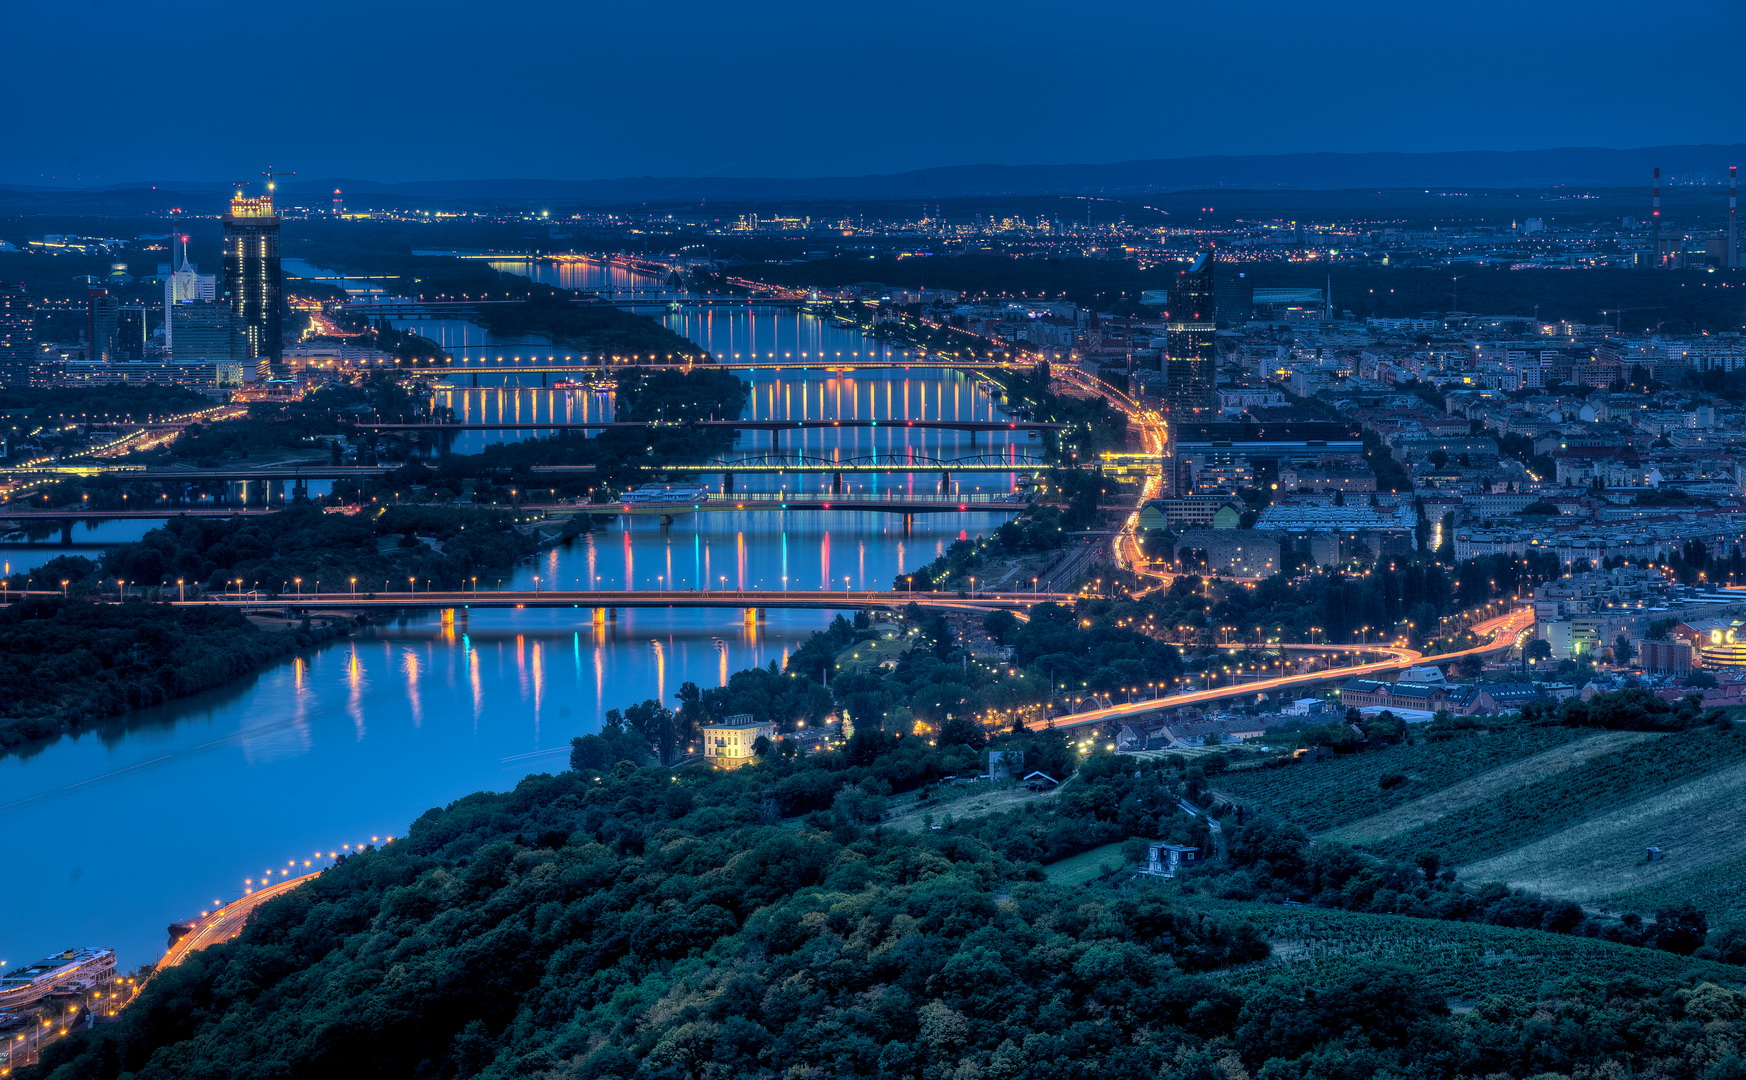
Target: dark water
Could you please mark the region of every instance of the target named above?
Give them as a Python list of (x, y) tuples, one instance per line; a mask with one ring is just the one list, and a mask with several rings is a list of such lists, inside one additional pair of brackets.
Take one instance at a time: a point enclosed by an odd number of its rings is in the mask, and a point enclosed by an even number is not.
[[(561, 769), (570, 737), (597, 729), (604, 709), (673, 694), (683, 680), (718, 686), (732, 670), (779, 660), (832, 617), (830, 612), (769, 610), (767, 622), (749, 631), (735, 611), (623, 610), (618, 621), (596, 630), (587, 610), (487, 611), (452, 629), (429, 617), (380, 628), (263, 672), (247, 683), (129, 717), (124, 723), (0, 761), (0, 832), (10, 857), (7, 887), (0, 891), (0, 958), (17, 965), (74, 945), (113, 945), (128, 967), (157, 958), (168, 925), (240, 893), (248, 880), (402, 831), (419, 813), (475, 790), (508, 788), (528, 772)], [(589, 534), (516, 570), (512, 583), (630, 587), (710, 583), (772, 588), (887, 587), (897, 574), (931, 560), (952, 540), (988, 531), (1004, 518), (989, 513), (922, 517), (906, 532), (896, 517), (851, 512), (717, 512), (661, 523), (642, 517)], [(953, 375), (858, 372), (851, 378), (821, 374), (753, 380), (753, 416), (993, 418), (1001, 415), (973, 382)], [(866, 351), (879, 345), (792, 311), (751, 311), (735, 315), (670, 313), (676, 326), (718, 353), (740, 347)], [(855, 454), (910, 445), (935, 456), (988, 452), (1026, 453), (1024, 442), (969, 445), (962, 434), (883, 430), (786, 433), (784, 445), (809, 454)], [(575, 402), (550, 389), (484, 388), (451, 392), (472, 415), (550, 417), (565, 409), (611, 409), (608, 398)], [(828, 477), (742, 477), (741, 491), (828, 483)], [(850, 481), (881, 491), (936, 484), (934, 477), (897, 475)], [(1012, 474), (965, 474), (963, 490), (1004, 490)], [(444, 325), (445, 333), (484, 335), (466, 324)], [(746, 453), (765, 451), (769, 435), (758, 433)]]

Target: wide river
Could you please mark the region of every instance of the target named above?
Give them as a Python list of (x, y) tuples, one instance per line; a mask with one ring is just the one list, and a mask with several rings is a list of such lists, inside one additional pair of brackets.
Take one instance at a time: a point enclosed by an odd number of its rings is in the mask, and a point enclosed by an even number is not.
[[(672, 703), (681, 682), (720, 686), (731, 671), (778, 661), (832, 617), (830, 612), (769, 610), (767, 622), (749, 628), (736, 611), (628, 610), (600, 629), (585, 610), (481, 611), (448, 632), (433, 618), (409, 618), (336, 642), (219, 691), (120, 718), (107, 729), (51, 742), (0, 760), (0, 828), (9, 867), (0, 897), (0, 959), (14, 966), (72, 946), (113, 946), (126, 968), (157, 959), (166, 944), (166, 927), (240, 894), (254, 881), (326, 862), (333, 853), (401, 833), (420, 813), (474, 791), (507, 789), (530, 772), (562, 769), (571, 737), (597, 730), (604, 711), (652, 697)], [(780, 588), (889, 587), (896, 575), (931, 560), (955, 539), (987, 532), (1004, 518), (990, 513), (921, 516), (907, 529), (895, 515), (837, 512), (716, 512), (681, 517), (665, 528), (654, 518), (621, 519), (516, 569), (511, 583), (614, 588), (715, 585)], [(1004, 416), (973, 380), (958, 374), (869, 370), (845, 374), (753, 373), (750, 415), (759, 417), (996, 419)], [(791, 309), (682, 306), (657, 316), (717, 355), (818, 352), (866, 355), (885, 345)], [(1036, 452), (1028, 438), (882, 428), (782, 434), (781, 452), (845, 456), (908, 449), (935, 457)], [(461, 417), (482, 420), (611, 415), (610, 396), (546, 388), (530, 375), (515, 384), (440, 392)], [(495, 341), (467, 322), (407, 321), (461, 355), (534, 354), (531, 341)], [(594, 264), (503, 266), (570, 288), (649, 283)], [(935, 490), (935, 474), (847, 478), (853, 491)], [(830, 476), (742, 475), (737, 490), (818, 489)], [(1008, 491), (1015, 476), (1002, 472), (953, 476), (954, 491)], [(135, 538), (137, 522), (75, 534), (91, 545)], [(54, 552), (46, 546), (0, 552), (19, 569)], [(739, 455), (769, 452), (768, 433), (746, 433)], [(455, 448), (474, 450), (487, 436), (465, 435)]]

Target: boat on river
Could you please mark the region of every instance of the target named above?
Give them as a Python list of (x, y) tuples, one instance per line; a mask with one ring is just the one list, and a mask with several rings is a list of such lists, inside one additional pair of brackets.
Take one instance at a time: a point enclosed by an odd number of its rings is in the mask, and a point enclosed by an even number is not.
[(70, 949), (0, 976), (0, 1009), (11, 1010), (30, 1005), (56, 993), (88, 990), (113, 978), (116, 964), (115, 952), (110, 948), (82, 947)]
[(695, 506), (709, 500), (709, 491), (699, 485), (648, 484), (630, 491), (622, 497), (621, 502), (626, 505), (683, 506)]

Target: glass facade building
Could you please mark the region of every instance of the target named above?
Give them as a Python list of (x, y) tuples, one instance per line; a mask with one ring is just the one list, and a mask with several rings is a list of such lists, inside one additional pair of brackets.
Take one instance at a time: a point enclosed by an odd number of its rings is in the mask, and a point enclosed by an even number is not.
[(36, 343), (34, 329), (34, 305), (24, 284), (0, 281), (0, 386), (23, 387), (31, 385), (37, 373)]
[(1216, 315), (1217, 299), (1213, 258), (1204, 253), (1188, 268), (1178, 272), (1170, 290), (1169, 305), (1165, 313), (1166, 343), (1163, 363), (1166, 377), (1165, 402), (1170, 412), (1179, 415), (1207, 412), (1214, 408), (1216, 349)]
[(280, 243), (280, 221), (275, 211), (271, 193), (256, 199), (237, 193), (223, 219), (224, 239), (224, 287), (234, 322), (241, 333), (249, 356), (258, 363), (264, 361), (273, 374), (283, 373), (282, 315), (283, 306)]

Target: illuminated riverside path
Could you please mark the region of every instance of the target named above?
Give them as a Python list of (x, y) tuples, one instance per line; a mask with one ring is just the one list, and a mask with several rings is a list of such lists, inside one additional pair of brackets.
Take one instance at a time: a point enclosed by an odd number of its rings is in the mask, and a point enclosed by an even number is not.
[[(627, 607), (602, 624), (577, 607), (475, 608), (464, 622), (445, 626), (439, 612), (411, 612), (210, 693), (139, 711), (109, 726), (0, 758), (0, 825), (16, 872), (0, 905), (0, 957), (18, 962), (86, 943), (115, 946), (126, 969), (163, 956), (167, 926), (240, 897), (246, 877), (377, 835), (402, 835), (423, 812), (478, 790), (505, 790), (527, 773), (565, 768), (570, 737), (598, 730), (603, 712), (657, 697), (671, 707), (682, 682), (714, 688), (734, 671), (776, 663), (838, 614), (835, 610), (769, 607), (765, 620), (748, 623), (738, 608)], [(884, 590), (959, 539), (990, 533), (1010, 516), (991, 510), (917, 516), (906, 529), (901, 515), (834, 510), (694, 514), (663, 527), (658, 515), (620, 515), (502, 575), (502, 588), (598, 590)], [(1006, 420), (1008, 416), (972, 374), (883, 370), (840, 374), (818, 371), (752, 374), (748, 418)], [(661, 316), (711, 350), (879, 349), (883, 345), (799, 311), (744, 309)], [(947, 458), (987, 452), (1035, 453), (1027, 433), (969, 433), (880, 427), (784, 432), (784, 448), (814, 456), (908, 453)], [(435, 391), (457, 417), (488, 422), (572, 414), (612, 418), (612, 397), (532, 386)], [(937, 498), (938, 474), (868, 473), (843, 477), (847, 496)], [(739, 475), (738, 494), (829, 496), (830, 473)], [(1009, 493), (1017, 475), (997, 472), (953, 474), (957, 495)], [(403, 327), (496, 348), (475, 326), (437, 320), (396, 321)], [(519, 433), (470, 432), (457, 437), (458, 453)], [(747, 432), (734, 456), (766, 453), (768, 433)], [(105, 524), (107, 530), (144, 528), (140, 520)]]
[(249, 891), (241, 897), (194, 919), (188, 933), (175, 940), (157, 963), (157, 970), (162, 971), (178, 965), (199, 950), (236, 938), (258, 906), (305, 884), (319, 875), (320, 870)]

